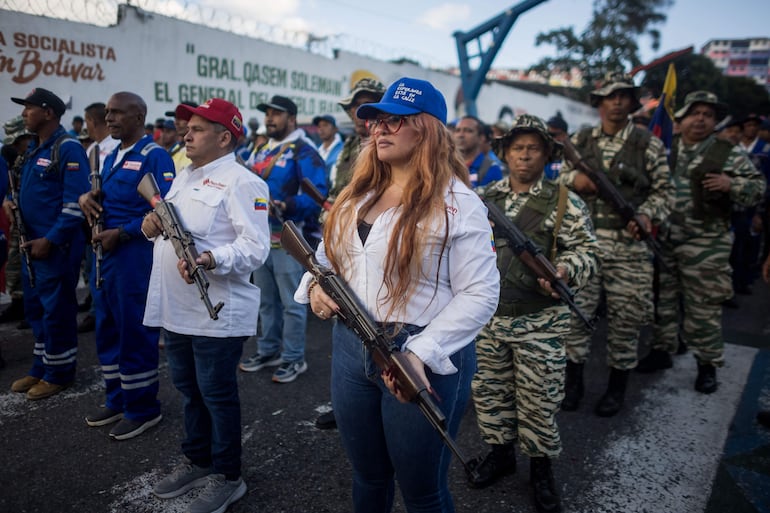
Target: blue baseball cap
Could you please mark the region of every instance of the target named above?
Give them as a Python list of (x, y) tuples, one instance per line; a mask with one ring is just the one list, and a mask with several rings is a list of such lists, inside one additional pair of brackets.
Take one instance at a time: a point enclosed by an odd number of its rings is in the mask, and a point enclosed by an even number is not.
[(361, 105), (356, 112), (356, 116), (361, 119), (370, 119), (376, 117), (379, 112), (398, 115), (412, 115), (424, 112), (435, 117), (445, 124), (447, 117), (447, 106), (443, 95), (430, 82), (414, 78), (404, 77), (397, 80), (388, 87), (380, 102)]
[(332, 125), (332, 126), (336, 127), (336, 121), (334, 117), (330, 115), (326, 114), (328, 115), (323, 115), (314, 117), (312, 121), (312, 125), (318, 126), (321, 121), (325, 121)]

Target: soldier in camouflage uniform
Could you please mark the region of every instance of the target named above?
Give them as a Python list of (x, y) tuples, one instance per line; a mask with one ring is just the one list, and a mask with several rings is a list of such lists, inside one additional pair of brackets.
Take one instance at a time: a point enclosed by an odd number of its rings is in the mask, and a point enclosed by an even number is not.
[[(660, 231), (664, 259), (671, 273), (661, 271), (653, 349), (640, 363), (640, 370), (649, 372), (672, 367), (670, 354), (676, 351), (680, 316), (682, 337), (695, 356), (699, 368), (694, 388), (705, 395), (717, 390), (716, 369), (724, 364), (721, 325), (721, 303), (732, 296), (732, 290), (729, 261), (732, 241), (729, 229), (730, 214), (733, 204), (744, 208), (754, 206), (761, 200), (765, 187), (764, 177), (755, 168), (744, 151), (728, 142), (717, 139), (713, 134), (715, 124), (725, 113), (725, 107), (712, 92), (697, 91), (687, 95), (684, 107), (675, 113), (675, 118), (680, 124), (682, 134), (673, 140), (670, 157), (676, 190), (671, 214)], [(683, 312), (678, 311), (682, 297)]]
[[(636, 368), (638, 338), (641, 327), (651, 320), (653, 267), (649, 250), (639, 239), (639, 228), (634, 220), (625, 224), (611, 206), (596, 196), (596, 188), (588, 176), (575, 170), (573, 164), (565, 160), (558, 180), (578, 192), (589, 206), (599, 245), (599, 272), (576, 298), (577, 305), (589, 314), (595, 312), (604, 291), (607, 308), (607, 361), (610, 371), (607, 390), (596, 406), (595, 413), (604, 417), (613, 416), (622, 409), (630, 369)], [(653, 223), (657, 224), (666, 218), (673, 191), (664, 145), (648, 131), (636, 127), (629, 119), (629, 114), (639, 108), (637, 89), (628, 75), (612, 74), (598, 90), (591, 92), (591, 101), (601, 114), (601, 125), (578, 132), (571, 139), (576, 148), (592, 169), (607, 174), (625, 200), (631, 203), (649, 233)], [(562, 409), (568, 411), (577, 409), (583, 394), (583, 368), (589, 354), (591, 335), (580, 320), (573, 315), (572, 328), (566, 339), (568, 357), (565, 396)]]
[[(6, 215), (11, 225), (11, 232), (8, 237), (8, 258), (6, 268), (6, 290), (11, 298), (11, 303), (0, 315), (0, 323), (16, 321), (22, 321), (18, 328), (25, 328), (29, 327), (24, 318), (23, 294), (21, 272), (21, 260), (18, 246), (19, 242), (17, 229), (13, 224), (13, 216), (8, 202), (4, 205)], [(18, 156), (23, 155), (34, 135), (25, 128), (22, 116), (17, 116), (3, 124), (6, 136), (3, 141), (2, 156), (6, 163), (8, 168), (12, 169)], [(17, 184), (21, 181), (17, 178)]]
[[(537, 511), (559, 511), (560, 504), (549, 461), (561, 453), (561, 443), (555, 417), (563, 396), (565, 357), (563, 337), (570, 329), (570, 311), (545, 280), (539, 280), (513, 253), (508, 241), (496, 232), (497, 261), (501, 277), (500, 301), (495, 315), (480, 333), (476, 342), (478, 369), (472, 383), (472, 392), (482, 437), (492, 450), (484, 457), (473, 460), (479, 477), (468, 476), (471, 484), (477, 487), (487, 486), (501, 476), (515, 471), (515, 444), (517, 440), (523, 453), (531, 458), (530, 482)], [(479, 190), (481, 197), (495, 204), (537, 244), (554, 264), (562, 278), (575, 288), (581, 287), (596, 270), (596, 242), (586, 204), (575, 194), (543, 177), (545, 165), (558, 155), (558, 146), (548, 133), (545, 123), (534, 116), (520, 115), (504, 137), (495, 140), (495, 151), (510, 169), (509, 176)]]
[[(348, 97), (341, 100), (339, 104), (354, 123), (354, 132), (346, 138), (342, 149), (335, 164), (330, 171), (330, 190), (328, 200), (332, 204), (342, 189), (350, 182), (353, 166), (361, 148), (370, 135), (366, 125), (366, 120), (360, 119), (356, 116), (357, 108), (368, 103), (375, 103), (380, 101), (385, 91), (385, 85), (373, 78), (361, 78), (353, 86)], [(320, 415), (316, 420), (315, 425), (320, 429), (330, 429), (336, 427), (336, 422), (333, 411), (329, 411)], [(322, 210), (320, 219), (323, 225), (327, 212)]]
[(353, 165), (362, 145), (370, 137), (365, 121), (357, 118), (355, 113), (362, 104), (379, 102), (385, 91), (385, 85), (373, 78), (363, 78), (354, 84), (348, 97), (338, 102), (354, 123), (354, 133), (347, 137), (336, 163), (331, 172), (330, 181), (330, 198), (336, 198), (339, 192), (350, 182)]

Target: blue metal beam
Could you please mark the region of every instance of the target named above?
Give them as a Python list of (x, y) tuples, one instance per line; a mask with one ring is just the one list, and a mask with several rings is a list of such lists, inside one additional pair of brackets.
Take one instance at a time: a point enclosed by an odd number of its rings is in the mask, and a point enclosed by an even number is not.
[[(490, 68), (506, 37), (519, 15), (547, 0), (525, 0), (467, 32), (456, 31), (453, 35), (455, 39), (458, 53), (461, 81), (467, 114), (477, 116), (476, 100)], [(491, 32), (491, 41), (487, 48), (482, 48), (482, 37)], [(478, 68), (471, 69), (471, 59), (481, 59)], [(469, 52), (468, 47), (471, 42), (475, 42), (475, 50)]]

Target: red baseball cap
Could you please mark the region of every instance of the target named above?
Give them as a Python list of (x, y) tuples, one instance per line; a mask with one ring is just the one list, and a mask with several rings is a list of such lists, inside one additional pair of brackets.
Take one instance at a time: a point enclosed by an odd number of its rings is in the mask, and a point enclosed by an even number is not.
[(235, 105), (221, 98), (213, 98), (208, 100), (203, 104), (197, 107), (182, 104), (178, 105), (175, 111), (175, 116), (180, 119), (188, 121), (194, 115), (198, 115), (209, 121), (223, 125), (233, 136), (237, 140), (243, 133), (243, 126), (242, 115)]

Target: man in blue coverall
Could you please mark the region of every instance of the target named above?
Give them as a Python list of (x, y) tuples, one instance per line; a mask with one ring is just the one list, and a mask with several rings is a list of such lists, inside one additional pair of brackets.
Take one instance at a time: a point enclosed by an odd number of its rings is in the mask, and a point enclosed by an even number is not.
[[(104, 224), (103, 232), (93, 237), (93, 241), (102, 243), (101, 286), (97, 289), (95, 279), (91, 279), (91, 290), (96, 308), (96, 343), (106, 387), (106, 402), (84, 419), (89, 426), (103, 426), (119, 421), (110, 432), (110, 438), (123, 441), (137, 436), (158, 423), (162, 417), (158, 399), (158, 330), (144, 326), (143, 318), (152, 264), (153, 244), (140, 233), (143, 217), (152, 208), (137, 192), (138, 183), (147, 172), (153, 174), (163, 196), (168, 191), (175, 176), (173, 159), (144, 132), (147, 106), (140, 96), (127, 92), (113, 94), (107, 102), (105, 119), (112, 138), (120, 140), (120, 144), (105, 160), (103, 168), (101, 206), (97, 194), (91, 190), (79, 198), (80, 207), (91, 225), (100, 216)], [(95, 278), (96, 258), (92, 263), (91, 276)]]
[(28, 400), (44, 399), (60, 392), (75, 380), (77, 348), (77, 306), (76, 289), (85, 240), (82, 228), (83, 215), (78, 205), (78, 197), (88, 189), (88, 163), (85, 151), (79, 141), (68, 136), (60, 121), (66, 109), (64, 102), (52, 92), (37, 87), (25, 98), (10, 98), (13, 102), (24, 106), (22, 114), (26, 128), (37, 135), (26, 152), (21, 170), (19, 206), (26, 230), (27, 240), (23, 247), (31, 258), (32, 276), (22, 264), (25, 314), (34, 334), (34, 360), (28, 375), (13, 382), (11, 391), (25, 393)]
[(254, 284), (261, 288), (262, 296), (259, 313), (262, 328), (256, 354), (239, 365), (241, 371), (252, 372), (268, 367), (280, 365), (271, 378), (275, 383), (290, 383), (308, 369), (305, 360), (305, 333), (308, 307), (294, 302), (293, 295), (304, 272), (302, 266), (280, 247), (280, 234), (283, 220), (292, 220), (308, 237), (317, 226), (320, 207), (309, 195), (300, 193), (302, 178), (308, 178), (323, 196), (329, 195), (324, 161), (296, 123), (297, 105), (287, 97), (273, 96), (269, 103), (257, 105), (258, 110), (265, 112), (265, 125), (269, 140), (249, 159), (248, 164), (269, 186), (271, 201), (269, 221), (271, 230), (271, 249), (267, 262), (253, 273)]

